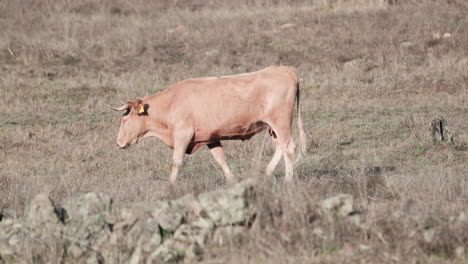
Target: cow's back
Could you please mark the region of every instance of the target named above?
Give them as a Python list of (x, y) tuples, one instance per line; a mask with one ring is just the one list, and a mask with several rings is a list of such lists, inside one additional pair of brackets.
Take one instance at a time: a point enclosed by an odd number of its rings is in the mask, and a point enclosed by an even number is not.
[(293, 68), (282, 66), (272, 66), (257, 72), (237, 75), (193, 79), (189, 79), (178, 83), (169, 88), (173, 96), (168, 114), (174, 119), (179, 119), (194, 127), (196, 136), (200, 141), (208, 140), (215, 134), (223, 136), (234, 135), (248, 129), (277, 107), (289, 102), (291, 95), (294, 103), (295, 87), (299, 79)]

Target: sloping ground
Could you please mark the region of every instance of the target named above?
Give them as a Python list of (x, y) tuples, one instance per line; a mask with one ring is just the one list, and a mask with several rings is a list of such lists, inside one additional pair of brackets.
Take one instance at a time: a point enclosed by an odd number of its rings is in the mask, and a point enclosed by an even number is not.
[(63, 207), (58, 207), (43, 193), (33, 199), (26, 210), (24, 219), (8, 219), (0, 221), (0, 263), (172, 263), (187, 259), (194, 261), (202, 259), (208, 243), (223, 245), (223, 241), (231, 241), (233, 237), (247, 231), (255, 216), (252, 198), (254, 194), (252, 181), (239, 184), (227, 190), (219, 190), (202, 194), (197, 197), (187, 195), (177, 200), (155, 203), (136, 203), (116, 207), (109, 196), (99, 193), (88, 193), (71, 197), (64, 202)]
[[(410, 209), (385, 212), (385, 217), (373, 216), (379, 210), (373, 209), (363, 212), (356, 209), (351, 195), (341, 194), (307, 205), (307, 209), (299, 214), (290, 212), (277, 201), (265, 201), (266, 195), (272, 195), (251, 180), (229, 188), (201, 194), (197, 197), (189, 194), (177, 200), (154, 203), (137, 203), (115, 206), (108, 195), (97, 193), (88, 193), (68, 198), (62, 206), (57, 206), (44, 194), (37, 195), (28, 206), (23, 219), (5, 219), (0, 222), (0, 263), (142, 263), (213, 262), (268, 263), (271, 257), (280, 262), (295, 263), (308, 262), (406, 262), (417, 259), (426, 262), (463, 262), (467, 260), (464, 250), (467, 243), (468, 213), (460, 211), (459, 215), (422, 217), (411, 213)], [(298, 255), (278, 255), (282, 252), (275, 252), (277, 243), (285, 243), (284, 250), (304, 242), (308, 243), (307, 250)], [(438, 257), (428, 256), (427, 252), (436, 253)], [(223, 251), (231, 251), (227, 256)]]

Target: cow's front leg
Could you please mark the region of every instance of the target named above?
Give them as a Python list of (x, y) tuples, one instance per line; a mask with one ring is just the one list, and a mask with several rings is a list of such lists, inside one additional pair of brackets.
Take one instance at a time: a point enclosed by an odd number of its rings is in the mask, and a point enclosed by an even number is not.
[(170, 177), (170, 182), (174, 185), (176, 181), (178, 172), (180, 167), (182, 164), (185, 153), (187, 148), (193, 137), (193, 132), (191, 131), (181, 131), (174, 135), (174, 145), (173, 158), (172, 171)]
[(232, 183), (237, 182), (235, 178), (232, 174), (228, 165), (225, 154), (220, 141), (219, 141), (211, 143), (207, 145), (218, 164), (221, 166), (225, 176), (226, 180), (228, 183)]

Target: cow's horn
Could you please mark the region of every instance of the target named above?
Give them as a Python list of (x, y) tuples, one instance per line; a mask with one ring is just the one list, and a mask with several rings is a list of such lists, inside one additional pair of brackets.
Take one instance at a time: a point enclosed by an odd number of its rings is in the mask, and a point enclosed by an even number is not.
[(109, 106), (111, 105), (105, 105), (108, 107), (113, 110), (118, 111), (122, 111), (127, 110), (129, 106), (127, 105), (129, 104), (125, 104), (121, 106), (116, 108)]

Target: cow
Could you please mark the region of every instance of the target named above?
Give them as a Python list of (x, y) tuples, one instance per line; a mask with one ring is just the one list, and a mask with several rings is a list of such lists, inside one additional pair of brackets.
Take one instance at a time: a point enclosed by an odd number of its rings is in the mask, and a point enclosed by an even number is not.
[(173, 149), (172, 171), (169, 178), (174, 185), (185, 154), (192, 154), (203, 145), (207, 145), (215, 159), (221, 167), (228, 183), (236, 181), (228, 165), (221, 141), (226, 140), (238, 140), (247, 141), (256, 134), (266, 129), (269, 133), (275, 146), (275, 152), (272, 159), (266, 168), (266, 174), (271, 176), (282, 156), (285, 162), (285, 182), (293, 180), (293, 167), (295, 151), (295, 144), (292, 137), (292, 123), (295, 103), (297, 107), (297, 120), (302, 153), (306, 153), (306, 138), (301, 117), (300, 102), (299, 78), (296, 72), (292, 67), (282, 66), (271, 66), (256, 72), (227, 76), (188, 79), (176, 83), (161, 92), (144, 98), (130, 101), (117, 108), (109, 107), (117, 111), (125, 111), (120, 121), (120, 128), (117, 138), (117, 144), (119, 148), (123, 149), (148, 137), (156, 137), (160, 139), (169, 147)]

